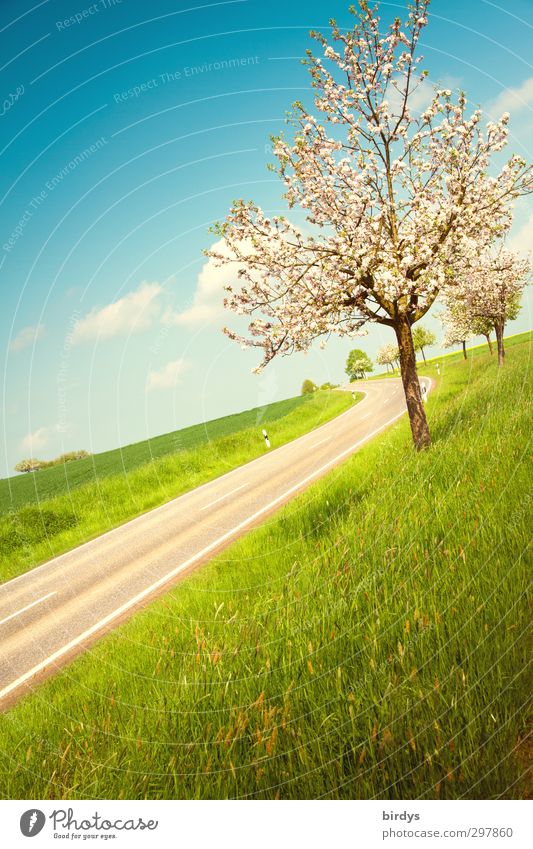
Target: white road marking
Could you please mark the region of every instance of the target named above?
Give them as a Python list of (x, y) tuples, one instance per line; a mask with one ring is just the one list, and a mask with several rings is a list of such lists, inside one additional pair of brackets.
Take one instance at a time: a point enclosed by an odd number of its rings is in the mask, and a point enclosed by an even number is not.
[(311, 445), (310, 448), (313, 448), (318, 446), (331, 439), (331, 438), (332, 437), (328, 436), (318, 442)]
[(201, 508), (202, 511), (207, 509), (212, 506), (227, 498), (231, 495), (245, 487), (249, 485), (248, 483), (244, 483), (227, 493), (223, 495)]
[(11, 614), (5, 618), (0, 621), (0, 626), (6, 623), (12, 619), (20, 615), (26, 611), (36, 606), (57, 593), (57, 591), (53, 591), (35, 601), (27, 605), (21, 609)]
[(314, 471), (298, 483), (293, 486), (235, 526), (197, 553), (111, 612), (15, 680), (0, 690), (0, 700), (42, 671), (48, 666), (61, 658), (71, 650), (91, 637), (125, 612), (134, 607), (196, 562), (201, 559), (264, 514), (296, 492), (323, 472), (354, 451), (361, 445), (372, 438), (396, 420), (405, 414), (405, 409), (400, 412)]

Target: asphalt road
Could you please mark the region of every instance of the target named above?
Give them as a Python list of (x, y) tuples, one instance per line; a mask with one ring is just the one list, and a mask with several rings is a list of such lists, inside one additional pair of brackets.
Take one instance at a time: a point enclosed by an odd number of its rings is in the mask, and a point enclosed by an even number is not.
[[(404, 393), (399, 379), (358, 382), (355, 388), (366, 393), (363, 400), (335, 419), (278, 449), (274, 446), (261, 457), (167, 503), (0, 586), (0, 707), (4, 709), (44, 678), (51, 675), (101, 635), (118, 624), (151, 599), (163, 593), (191, 569), (197, 567), (334, 467), (405, 412)], [(431, 380), (422, 377), (429, 391)]]

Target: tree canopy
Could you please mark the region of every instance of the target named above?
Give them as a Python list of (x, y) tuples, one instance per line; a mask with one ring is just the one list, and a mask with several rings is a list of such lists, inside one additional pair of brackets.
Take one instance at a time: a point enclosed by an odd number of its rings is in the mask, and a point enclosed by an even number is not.
[(369, 373), (373, 371), (373, 365), (371, 360), (366, 353), (359, 349), (353, 349), (348, 356), (345, 371), (351, 380), (363, 379), (366, 373)]
[(317, 385), (313, 381), (309, 379), (304, 379), (301, 390), (301, 395), (310, 394), (317, 390)]
[(380, 347), (377, 353), (376, 362), (381, 365), (392, 366), (393, 368), (395, 363), (399, 362), (400, 355), (398, 346), (389, 344)]
[(413, 334), (412, 332), (414, 350), (421, 352), (425, 363), (425, 353), (424, 349), (435, 344), (437, 340), (436, 336), (432, 331), (420, 325), (413, 329)]

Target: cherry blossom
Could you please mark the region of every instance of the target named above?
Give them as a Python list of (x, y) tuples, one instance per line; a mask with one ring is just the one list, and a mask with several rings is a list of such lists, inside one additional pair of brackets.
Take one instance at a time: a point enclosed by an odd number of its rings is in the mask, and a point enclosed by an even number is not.
[(392, 344), (386, 344), (377, 351), (376, 362), (380, 365), (386, 365), (388, 372), (388, 366), (392, 366), (392, 370), (394, 373), (394, 364), (398, 362), (400, 356), (398, 347)]
[(443, 347), (447, 348), (452, 347), (458, 344), (462, 345), (463, 355), (467, 360), (466, 346), (466, 342), (475, 334), (472, 326), (472, 318), (465, 309), (463, 304), (458, 301), (454, 301), (447, 309), (438, 316), (442, 322), (445, 328), (445, 333), (443, 341)]
[(493, 328), (496, 334), (499, 365), (503, 364), (505, 354), (503, 336), (506, 321), (516, 318), (520, 308), (520, 301), (523, 290), (531, 276), (531, 266), (529, 261), (500, 246), (499, 249), (492, 248), (469, 264), (461, 264), (457, 267), (454, 287), (450, 289), (448, 296), (453, 314), (470, 327), (471, 333), (487, 335), (483, 328)]
[[(436, 89), (428, 107), (420, 114), (413, 106), (413, 95), (428, 76), (415, 55), (421, 32), (426, 25), (429, 0), (413, 0), (405, 23), (397, 18), (381, 36), (378, 9), (360, 0), (353, 28), (344, 32), (332, 21), (330, 43), (320, 33), (310, 33), (322, 50), (322, 57), (308, 51), (306, 61), (314, 94), (314, 115), (301, 102), (296, 102), (289, 121), (293, 137), (273, 137), (278, 173), (284, 185), (288, 206), (304, 209), (311, 233), (304, 233), (284, 216), (269, 216), (253, 201), (237, 200), (215, 232), (224, 239), (234, 260), (240, 263), (239, 286), (227, 286), (226, 306), (235, 312), (252, 316), (247, 339), (226, 328), (229, 337), (264, 350), (259, 370), (277, 355), (307, 350), (315, 339), (336, 335), (362, 335), (368, 323), (380, 323), (393, 328), (400, 352), (401, 372), (415, 445), (419, 448), (429, 445), (430, 437), (419, 385), (410, 327), (427, 313), (440, 292), (456, 285), (458, 263), (469, 264), (512, 224), (512, 202), (520, 195), (533, 190), (533, 171), (520, 156), (514, 155), (497, 171), (492, 160), (507, 145), (509, 114), (483, 126), (480, 110), (468, 111), (465, 93), (454, 96), (449, 89)], [(212, 251), (208, 253), (223, 265), (229, 261), (227, 253)]]

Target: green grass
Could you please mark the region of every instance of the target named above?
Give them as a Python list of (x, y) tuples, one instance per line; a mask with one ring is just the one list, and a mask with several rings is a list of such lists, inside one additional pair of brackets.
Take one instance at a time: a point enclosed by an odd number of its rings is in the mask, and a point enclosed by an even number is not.
[[(459, 350), (429, 358), (427, 358), (425, 362), (421, 356), (417, 362), (417, 367), (420, 373), (426, 374), (424, 370), (426, 366), (436, 365), (438, 362), (444, 369), (448, 363), (463, 362), (465, 358), (461, 347)], [(533, 340), (533, 331), (528, 331), (522, 333), (509, 336), (504, 339), (505, 349), (511, 348)], [(471, 358), (489, 353), (489, 349), (487, 343), (483, 343), (478, 345), (467, 347), (467, 355)], [(399, 369), (395, 369), (394, 373), (387, 371), (372, 376), (366, 379), (372, 380), (395, 377), (400, 377)], [(493, 338), (493, 356), (497, 356), (496, 342)], [(438, 373), (434, 370), (435, 375)]]
[[(350, 394), (336, 391), (319, 391), (311, 395), (297, 397), (189, 428), (110, 452), (9, 480), (15, 506), (0, 516), (0, 581), (4, 581), (125, 521), (165, 502), (264, 453), (265, 445), (261, 430), (266, 425), (273, 448), (281, 445), (322, 424), (347, 409), (353, 402)], [(8, 481), (3, 481), (5, 509)]]
[(519, 797), (525, 794), (519, 745), (526, 731), (528, 689), (526, 631), (529, 626), (527, 548), (530, 527), (528, 394), (531, 390), (530, 349), (523, 344), (511, 346), (503, 370), (487, 355), (448, 364), (427, 403), (434, 445), (426, 452), (415, 454), (405, 418), (277, 514), (98, 644), (59, 675), (1, 717), (1, 796), (9, 798), (220, 798), (232, 797), (429, 799)]
[[(464, 361), (463, 348), (459, 346), (459, 350), (426, 359), (428, 364), (441, 363), (447, 364), (451, 362)], [(530, 343), (533, 338), (533, 331), (528, 331), (505, 337), (504, 341), (505, 351), (517, 345), (521, 345), (526, 342)], [(467, 355), (474, 357), (487, 354), (489, 350), (487, 343), (483, 343), (475, 346), (467, 346)], [(493, 352), (493, 356), (497, 356), (497, 352), (496, 341), (493, 334), (492, 338)], [(418, 360), (418, 365), (419, 369), (424, 365), (423, 361)]]
[(192, 450), (213, 441), (254, 427), (259, 436), (262, 427), (278, 421), (303, 405), (309, 403), (311, 396), (307, 395), (288, 399), (196, 425), (113, 450), (93, 455), (91, 457), (40, 471), (0, 480), (0, 515), (30, 503), (37, 503), (66, 493), (85, 484), (98, 481), (110, 476), (129, 474), (138, 467), (179, 451)]

